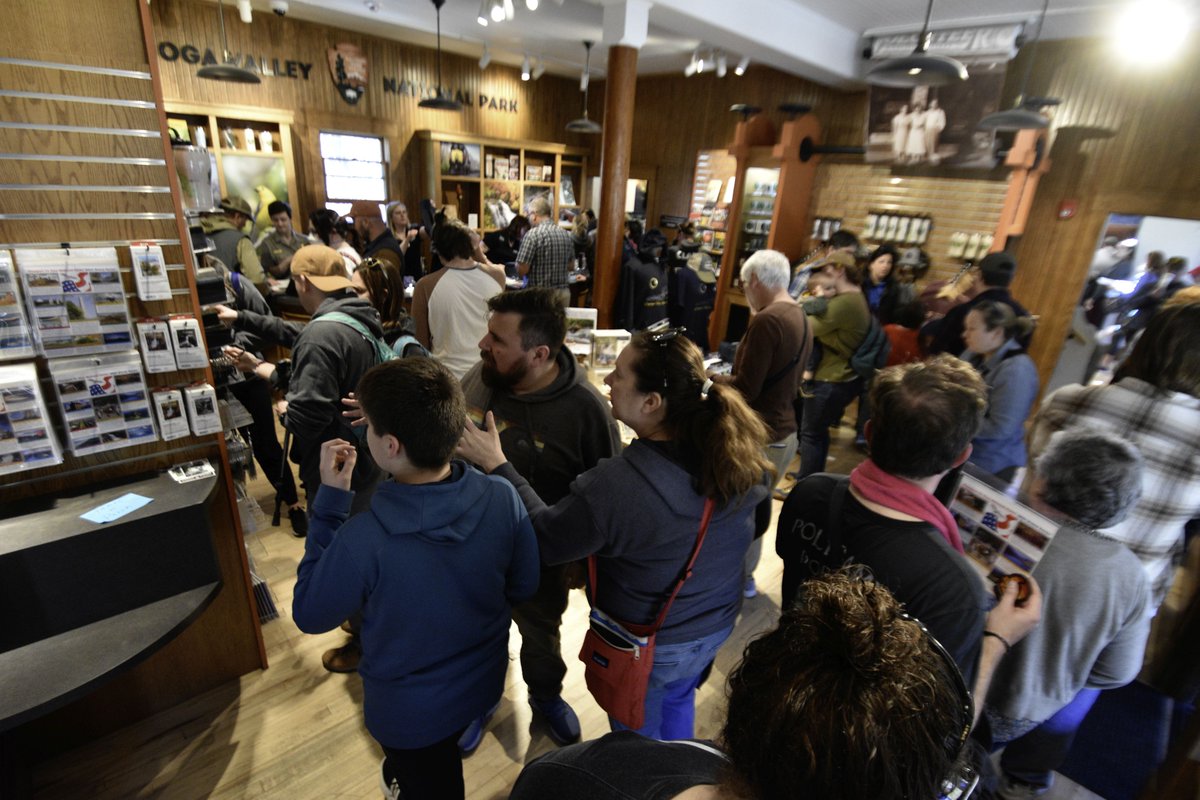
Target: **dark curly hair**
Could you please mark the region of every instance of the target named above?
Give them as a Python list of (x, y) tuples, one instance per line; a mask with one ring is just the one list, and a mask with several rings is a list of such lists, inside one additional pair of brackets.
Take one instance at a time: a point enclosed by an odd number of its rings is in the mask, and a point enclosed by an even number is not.
[(885, 587), (845, 571), (811, 579), (803, 585), (796, 604), (785, 611), (777, 629), (748, 644), (743, 660), (730, 677), (729, 709), (721, 741), (732, 762), (724, 784), (739, 796), (765, 800), (811, 797), (826, 800), (923, 800), (937, 797), (942, 783), (956, 768), (964, 732), (971, 724), (971, 708), (951, 661), (939, 653), (919, 624), (903, 616), (902, 608)]

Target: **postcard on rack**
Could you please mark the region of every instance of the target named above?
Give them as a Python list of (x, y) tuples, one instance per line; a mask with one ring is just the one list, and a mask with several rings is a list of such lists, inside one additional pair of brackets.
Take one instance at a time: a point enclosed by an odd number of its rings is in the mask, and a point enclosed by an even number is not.
[(593, 333), (593, 367), (597, 376), (604, 375), (613, 370), (619, 354), (631, 339), (631, 334), (628, 330), (620, 329), (595, 329)]
[(161, 432), (164, 441), (188, 436), (190, 432), (186, 413), (184, 409), (184, 399), (181, 391), (174, 389), (157, 389), (152, 394), (153, 403)]
[(210, 384), (203, 383), (184, 388), (184, 398), (192, 434), (198, 436), (220, 432), (222, 428), (215, 390)]
[(149, 396), (140, 360), (134, 351), (108, 355), (55, 360), (50, 363), (50, 371), (59, 399), (64, 424), (72, 453), (78, 456), (127, 447), (158, 440), (151, 416)]
[(144, 242), (133, 242), (129, 245), (137, 294), (141, 301), (154, 301), (169, 300), (172, 296), (162, 247)]
[(172, 334), (168, 322), (161, 320), (148, 319), (139, 321), (136, 326), (143, 359), (147, 373), (162, 373), (176, 370), (176, 360), (170, 340)]
[(18, 295), (17, 279), (10, 254), (6, 251), (0, 251), (0, 360), (34, 357), (36, 350), (26, 314)]
[(46, 403), (42, 395), (35, 364), (30, 363), (0, 367), (0, 475), (20, 471), (62, 464), (62, 455), (48, 416)]
[(186, 316), (174, 316), (169, 319), (170, 339), (173, 348), (175, 362), (178, 369), (202, 369), (208, 365), (207, 353), (199, 323), (194, 317)]
[(577, 355), (592, 355), (593, 335), (598, 323), (598, 309), (588, 308), (568, 307), (566, 311), (566, 321), (567, 331), (565, 340), (569, 351)]
[(16, 261), (19, 266), (32, 326), (43, 354), (51, 358), (129, 349), (133, 347), (133, 331), (129, 317), (115, 248), (94, 248), (90, 249), (15, 250)]

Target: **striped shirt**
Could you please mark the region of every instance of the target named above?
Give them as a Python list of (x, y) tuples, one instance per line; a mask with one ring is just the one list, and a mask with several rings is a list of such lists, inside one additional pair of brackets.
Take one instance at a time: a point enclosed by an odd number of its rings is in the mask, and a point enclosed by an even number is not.
[(1111, 385), (1087, 387), (1072, 385), (1061, 388), (1044, 400), (1030, 432), (1030, 458), (1036, 459), (1054, 432), (1073, 427), (1108, 430), (1135, 444), (1144, 458), (1143, 495), (1125, 520), (1102, 533), (1124, 543), (1140, 559), (1152, 584), (1154, 609), (1162, 602), (1172, 582), (1175, 564), (1182, 554), (1185, 523), (1200, 516), (1200, 398), (1176, 392), (1164, 392), (1139, 379), (1125, 378)]

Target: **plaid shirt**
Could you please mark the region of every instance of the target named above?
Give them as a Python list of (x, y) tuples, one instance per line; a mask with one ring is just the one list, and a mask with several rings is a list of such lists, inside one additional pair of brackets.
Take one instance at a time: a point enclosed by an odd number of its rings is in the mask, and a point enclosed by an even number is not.
[(1126, 378), (1112, 385), (1087, 387), (1072, 385), (1059, 389), (1043, 401), (1030, 433), (1030, 457), (1034, 460), (1044, 448), (1052, 434), (1065, 428), (1080, 426), (1108, 430), (1137, 445), (1144, 459), (1143, 495), (1124, 521), (1103, 533), (1124, 543), (1142, 562), (1153, 585), (1154, 609), (1163, 601), (1173, 578), (1173, 566), (1182, 554), (1184, 525), (1191, 519), (1200, 517), (1200, 443), (1196, 437), (1200, 427), (1200, 399), (1182, 393), (1162, 392), (1139, 379)]
[(528, 285), (532, 287), (546, 287), (559, 289), (568, 287), (568, 276), (574, 264), (575, 252), (571, 234), (561, 228), (551, 220), (547, 219), (527, 232), (521, 243), (517, 256), (516, 261), (530, 265)]

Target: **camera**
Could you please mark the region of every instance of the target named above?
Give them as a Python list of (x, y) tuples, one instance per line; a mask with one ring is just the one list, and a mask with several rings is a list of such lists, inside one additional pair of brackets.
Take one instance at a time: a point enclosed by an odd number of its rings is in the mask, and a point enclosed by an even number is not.
[(270, 5), (272, 11), (279, 16), (284, 16), (288, 13), (289, 7), (287, 0), (271, 0)]

